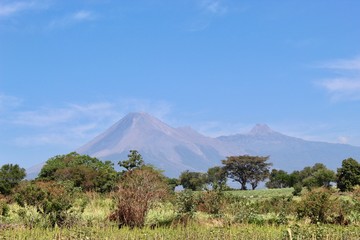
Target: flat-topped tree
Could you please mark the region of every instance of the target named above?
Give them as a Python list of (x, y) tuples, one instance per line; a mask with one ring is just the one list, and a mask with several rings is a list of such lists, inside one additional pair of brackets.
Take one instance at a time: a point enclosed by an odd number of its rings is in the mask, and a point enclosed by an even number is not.
[(269, 175), (269, 169), (272, 164), (266, 162), (269, 158), (269, 156), (264, 157), (260, 156), (254, 156), (245, 155), (241, 156), (229, 156), (226, 160), (222, 160), (222, 164), (224, 164), (224, 168), (227, 173), (228, 177), (241, 184), (241, 190), (247, 190), (246, 184), (248, 183), (251, 184), (253, 190), (256, 188), (259, 182), (265, 180)]

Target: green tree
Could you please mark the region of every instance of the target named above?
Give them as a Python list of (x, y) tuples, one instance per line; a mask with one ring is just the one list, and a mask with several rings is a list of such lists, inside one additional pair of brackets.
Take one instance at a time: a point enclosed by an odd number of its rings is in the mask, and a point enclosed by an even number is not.
[(20, 168), (19, 165), (15, 164), (16, 165), (10, 164), (4, 164), (0, 169), (0, 193), (6, 195), (10, 194), (12, 190), (15, 186), (19, 184), (19, 182), (25, 178), (26, 174), (25, 170), (24, 168)]
[(274, 169), (273, 168), (269, 176), (269, 180), (266, 184), (266, 187), (269, 188), (284, 188), (289, 187), (289, 180), (290, 176), (289, 175), (286, 171)]
[(181, 185), (186, 189), (190, 189), (194, 191), (198, 190), (202, 190), (206, 182), (206, 174), (198, 172), (190, 172), (189, 170), (185, 170), (187, 171), (182, 172), (179, 178), (180, 182)]
[(245, 190), (247, 189), (246, 185), (247, 183), (251, 184), (253, 190), (256, 188), (259, 182), (265, 180), (269, 175), (269, 169), (272, 164), (265, 162), (269, 159), (268, 155), (267, 157), (255, 156), (244, 155), (242, 156), (229, 156), (226, 160), (222, 160), (222, 164), (224, 164), (224, 169), (226, 170), (228, 177), (232, 178), (235, 181), (241, 183), (241, 190)]
[[(320, 163), (316, 163), (313, 167), (307, 167), (307, 168), (300, 172), (300, 176), (302, 174), (302, 181), (302, 185), (310, 189), (310, 188), (317, 187), (330, 187), (332, 182), (336, 181), (336, 176), (335, 172), (327, 168), (324, 164)], [(303, 175), (302, 173), (303, 171), (304, 171)]]
[(137, 150), (130, 150), (130, 155), (129, 153), (128, 158), (127, 160), (119, 161), (118, 164), (119, 166), (124, 168), (128, 171), (130, 171), (140, 167), (144, 166), (144, 161), (141, 155), (142, 154), (139, 154)]
[(81, 155), (75, 152), (73, 152), (66, 155), (59, 155), (49, 159), (42, 168), (37, 179), (40, 180), (67, 181), (72, 181), (75, 187), (81, 187), (85, 191), (110, 192), (114, 187), (118, 179), (118, 173), (114, 170), (112, 162), (108, 161), (103, 162), (87, 155)]
[(356, 185), (360, 185), (360, 165), (356, 160), (352, 158), (349, 158), (342, 161), (342, 167), (337, 169), (337, 186), (340, 190), (341, 191), (352, 191)]
[(297, 188), (299, 188), (303, 186), (308, 188), (308, 189), (316, 187), (330, 187), (332, 182), (336, 181), (336, 176), (335, 172), (327, 168), (324, 164), (320, 163), (315, 163), (312, 167), (308, 166), (304, 167), (301, 171), (293, 171), (288, 177), (288, 186), (291, 187), (297, 186)]
[(216, 167), (209, 168), (207, 172), (207, 183), (211, 185), (214, 190), (219, 190), (223, 189), (226, 185), (227, 179), (227, 174), (224, 168), (223, 168), (219, 166), (214, 166)]

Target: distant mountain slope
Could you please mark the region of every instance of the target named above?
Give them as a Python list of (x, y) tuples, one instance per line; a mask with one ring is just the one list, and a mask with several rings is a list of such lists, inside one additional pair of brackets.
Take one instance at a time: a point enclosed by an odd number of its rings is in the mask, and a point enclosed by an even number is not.
[(225, 156), (233, 153), (227, 145), (216, 139), (204, 136), (190, 128), (173, 128), (157, 119), (145, 113), (130, 113), (103, 133), (76, 151), (82, 154), (86, 154), (103, 159), (117, 161), (126, 159), (130, 149), (135, 149), (139, 151), (146, 162), (166, 171), (164, 172), (171, 176), (178, 176), (180, 172), (187, 169), (196, 171), (203, 170), (215, 165), (219, 165), (221, 159)]
[(216, 138), (219, 140), (227, 144), (234, 150), (239, 150), (244, 151), (251, 155), (266, 155), (270, 156), (270, 161), (274, 163), (273, 167), (288, 170), (301, 170), (303, 167), (311, 165), (318, 162), (323, 163), (328, 167), (335, 170), (336, 168), (340, 167), (342, 160), (349, 157), (360, 158), (360, 147), (343, 144), (337, 144), (321, 142), (309, 141), (294, 137), (290, 137), (274, 131), (266, 125), (261, 125), (257, 124), (248, 134), (239, 134), (228, 136), (223, 136)]
[[(107, 130), (83, 146), (75, 150), (81, 154), (87, 154), (103, 160), (111, 160), (116, 163), (120, 160), (126, 160), (130, 149), (138, 150), (146, 162), (164, 170), (167, 176), (176, 177), (184, 170), (205, 171), (211, 166), (221, 165), (221, 160), (232, 155), (254, 155), (269, 156), (274, 168), (284, 169), (288, 171), (299, 170), (318, 162), (322, 163), (334, 170), (340, 166), (342, 160), (351, 157), (360, 160), (360, 147), (342, 144), (308, 141), (298, 138), (287, 136), (273, 130), (266, 125), (256, 125), (249, 133), (213, 138), (202, 135), (189, 127), (181, 128), (174, 128), (145, 113), (130, 113)], [(40, 167), (33, 168), (29, 175), (35, 175), (40, 171)], [(38, 169), (37, 173), (33, 169)]]

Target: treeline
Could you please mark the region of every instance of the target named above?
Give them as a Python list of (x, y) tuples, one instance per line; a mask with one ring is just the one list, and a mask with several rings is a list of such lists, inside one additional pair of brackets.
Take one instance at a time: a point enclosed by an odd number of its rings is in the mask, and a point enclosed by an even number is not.
[[(274, 169), (270, 170), (272, 164), (268, 162), (269, 157), (251, 156), (231, 156), (221, 161), (222, 165), (209, 168), (206, 173), (187, 171), (182, 172), (178, 178), (167, 178), (162, 171), (153, 166), (146, 164), (140, 154), (135, 150), (131, 150), (126, 160), (117, 162), (122, 170), (116, 171), (113, 163), (73, 152), (66, 155), (59, 155), (51, 158), (45, 163), (36, 179), (30, 181), (24, 180), (26, 173), (24, 169), (15, 164), (5, 164), (0, 169), (0, 216), (6, 216), (9, 210), (9, 204), (16, 203), (22, 207), (33, 206), (45, 221), (48, 227), (71, 225), (74, 214), (74, 205), (80, 214), (84, 209), (87, 202), (82, 200), (85, 192), (96, 192), (100, 194), (110, 194), (114, 200), (115, 207), (109, 216), (109, 220), (116, 221), (119, 226), (142, 227), (145, 221), (145, 217), (152, 204), (174, 196), (174, 188), (180, 185), (187, 190), (176, 196), (175, 204), (179, 215), (178, 221), (184, 221), (183, 216), (187, 217), (196, 209), (201, 209), (211, 214), (218, 214), (224, 207), (243, 200), (235, 200), (222, 194), (226, 190), (231, 190), (227, 185), (227, 178), (239, 183), (241, 190), (246, 190), (248, 186), (255, 190), (259, 183), (267, 180), (266, 184), (267, 188), (277, 188), (294, 187), (293, 195), (300, 195), (303, 187), (309, 190), (318, 187), (330, 188), (332, 183), (336, 183), (337, 188), (341, 191), (352, 191), (360, 182), (360, 164), (355, 160), (351, 158), (342, 161), (342, 166), (338, 168), (336, 173), (329, 169), (325, 165), (318, 163), (313, 166), (289, 173), (285, 171)], [(299, 216), (304, 215), (308, 209), (305, 203), (302, 210), (298, 205)], [(197, 198), (190, 190), (207, 190)], [(317, 195), (321, 194), (329, 199), (329, 192), (320, 191)], [(35, 224), (31, 221), (28, 225)], [(284, 199), (284, 204), (288, 203)]]

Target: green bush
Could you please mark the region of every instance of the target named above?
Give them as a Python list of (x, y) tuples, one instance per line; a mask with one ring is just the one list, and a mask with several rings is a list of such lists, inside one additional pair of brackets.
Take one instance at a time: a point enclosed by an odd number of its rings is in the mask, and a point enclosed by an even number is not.
[(203, 212), (205, 212), (209, 214), (219, 214), (220, 211), (222, 207), (224, 196), (222, 192), (213, 190), (212, 191), (208, 191), (202, 192), (201, 193), (199, 197), (197, 209)]
[(5, 199), (0, 199), (0, 216), (6, 217), (8, 214), (10, 209), (8, 204), (6, 203)]
[(176, 196), (176, 200), (175, 204), (177, 209), (177, 211), (180, 215), (185, 214), (191, 215), (191, 216), (195, 213), (197, 204), (197, 199), (193, 191), (189, 189), (186, 189), (181, 192), (179, 192)]
[(297, 183), (293, 186), (294, 190), (292, 193), (294, 196), (300, 196), (302, 191), (303, 187), (301, 183)]
[(38, 181), (36, 182), (25, 182), (20, 185), (14, 197), (15, 201), (22, 207), (30, 206), (34, 206), (37, 210), (47, 222), (47, 224), (42, 224), (46, 227), (55, 227), (56, 225), (60, 227), (65, 226), (69, 226), (69, 219), (74, 211), (70, 211), (71, 207), (73, 206), (73, 202), (77, 195), (77, 189), (72, 186), (65, 183), (61, 184), (56, 182), (42, 182)]
[(301, 200), (298, 204), (297, 211), (297, 215), (299, 219), (304, 218), (309, 218), (313, 224), (320, 223), (326, 223), (335, 222), (334, 218), (337, 217), (338, 210), (338, 206), (339, 202), (338, 203), (337, 199), (332, 198), (332, 194), (329, 189), (321, 188), (317, 188), (319, 189), (314, 189), (310, 191), (303, 196)]

